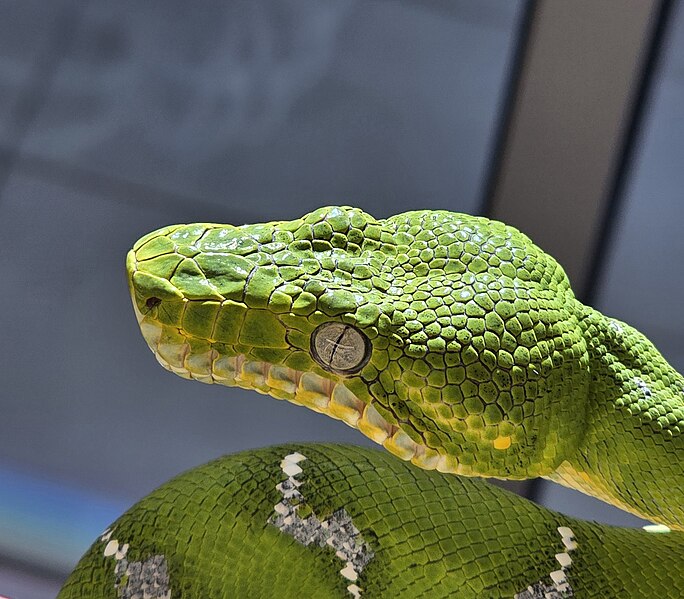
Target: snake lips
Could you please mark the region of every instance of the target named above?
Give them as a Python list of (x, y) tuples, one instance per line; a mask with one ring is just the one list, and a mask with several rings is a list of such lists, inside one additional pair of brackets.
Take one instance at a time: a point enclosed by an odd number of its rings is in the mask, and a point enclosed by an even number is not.
[(516, 229), (488, 219), (441, 211), (408, 212), (380, 221), (356, 208), (325, 207), (292, 221), (239, 226), (207, 224), (174, 225), (148, 234), (136, 243), (127, 260), (129, 286), (141, 332), (163, 367), (185, 378), (251, 389), (299, 404), (346, 422), (400, 457), (424, 468), (469, 475), (519, 479), (544, 475), (656, 520), (681, 523), (681, 507), (672, 508), (662, 492), (646, 486), (635, 474), (635, 466), (660, 469), (665, 477), (681, 476), (668, 459), (683, 440), (682, 379), (642, 335), (627, 325), (607, 318), (576, 300), (561, 266)]

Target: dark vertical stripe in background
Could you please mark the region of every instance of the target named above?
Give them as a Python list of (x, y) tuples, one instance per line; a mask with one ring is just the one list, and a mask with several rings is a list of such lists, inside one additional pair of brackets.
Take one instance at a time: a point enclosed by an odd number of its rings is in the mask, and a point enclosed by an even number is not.
[(604, 213), (601, 219), (586, 277), (579, 295), (584, 302), (590, 304), (594, 302), (615, 230), (620, 218), (624, 194), (629, 181), (636, 152), (654, 83), (667, 37), (668, 26), (676, 0), (662, 0), (654, 22), (650, 42), (644, 57), (643, 64), (635, 92), (633, 104), (623, 137), (622, 146), (607, 196)]
[(516, 41), (516, 46), (510, 62), (510, 71), (505, 90), (502, 96), (502, 100), (497, 127), (493, 142), (487, 177), (483, 185), (479, 214), (483, 216), (491, 217), (493, 196), (501, 170), (503, 158), (508, 140), (513, 112), (521, 80), (521, 76), (529, 45), (530, 32), (539, 0), (527, 0), (525, 7), (521, 14)]

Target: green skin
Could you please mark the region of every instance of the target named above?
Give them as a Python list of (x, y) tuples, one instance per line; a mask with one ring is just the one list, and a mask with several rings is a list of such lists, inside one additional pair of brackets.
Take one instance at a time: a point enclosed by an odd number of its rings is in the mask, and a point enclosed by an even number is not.
[[(560, 265), (516, 229), (495, 221), (443, 211), (408, 212), (380, 221), (355, 208), (327, 207), (293, 221), (241, 226), (202, 224), (173, 226), (145, 235), (128, 255), (127, 266), (133, 304), (145, 338), (164, 366), (186, 378), (246, 387), (316, 409), (353, 425), (397, 455), (424, 468), (466, 475), (517, 479), (544, 476), (596, 496), (674, 530), (684, 530), (684, 380), (641, 333), (578, 302)], [(374, 559), (359, 577), (364, 598), (423, 588), (405, 596), (447, 596), (513, 596), (548, 575), (548, 558), (561, 550), (540, 532), (570, 520), (476, 482), (420, 472), (399, 462), (381, 474), (388, 457), (364, 453), (363, 459), (378, 465), (348, 491), (343, 502), (365, 539), (376, 538), (384, 572)], [(672, 559), (683, 558), (681, 534), (655, 535), (572, 522), (579, 543), (567, 576), (576, 596), (683, 596), (684, 586)], [(381, 551), (417, 517), (401, 515), (402, 492), (385, 477), (417, 476), (429, 476), (436, 489), (448, 490), (460, 506), (451, 516), (429, 513), (446, 527), (474, 517), (473, 531), (488, 531), (494, 517), (488, 502), (496, 502), (508, 530), (487, 545), (489, 552), (513, 552), (518, 556), (500, 567), (477, 568), (437, 558), (425, 535), (415, 549), (430, 553), (430, 563), (408, 569), (405, 562)], [(174, 484), (181, 486), (224, 467), (217, 462), (175, 480), (138, 504), (118, 523), (141, 552), (149, 551), (151, 529), (169, 561), (177, 550), (201, 564), (208, 556), (177, 540), (161, 543), (166, 532), (152, 516), (129, 531), (147, 504), (160, 505)], [(345, 372), (316, 351), (312, 339), (325, 323), (345, 323), (367, 344), (350, 344), (368, 360)], [(199, 567), (171, 574), (172, 596), (236, 596), (227, 591), (195, 594), (203, 576), (226, 587), (243, 584), (248, 571), (257, 580), (263, 572), (244, 569), (240, 580)], [(341, 585), (340, 573), (322, 575), (315, 552), (290, 540), (276, 564), (309, 564), (309, 584)], [(380, 532), (381, 521), (364, 513), (373, 500), (363, 491), (381, 486), (392, 489), (397, 530)], [(95, 559), (97, 542), (73, 575), (61, 596), (70, 597), (97, 570), (100, 580), (112, 581)], [(260, 492), (253, 484), (231, 490), (233, 501), (272, 511), (273, 497), (260, 503), (261, 492), (272, 494), (278, 471)], [(305, 448), (321, 460), (334, 460), (342, 473), (353, 467), (352, 450)], [(332, 509), (323, 481), (309, 488), (323, 515)], [(264, 528), (264, 539), (283, 534), (258, 514), (240, 526)], [(411, 489), (413, 504), (430, 505), (431, 495), (418, 486)], [(260, 455), (255, 453), (224, 459), (227, 470)], [(169, 522), (169, 539), (182, 539), (186, 528)], [(266, 590), (254, 588), (248, 596), (272, 596)], [(338, 393), (347, 398), (343, 410), (334, 401)], [(231, 545), (231, 559), (244, 550)], [(226, 510), (227, 519), (243, 517)], [(546, 562), (533, 557), (544, 550)], [(343, 584), (339, 596), (351, 596)], [(216, 513), (205, 502), (200, 510)]]
[(683, 533), (658, 534), (579, 521), (550, 511), (485, 482), (423, 470), (381, 451), (347, 446), (297, 444), (245, 452), (217, 460), (174, 478), (137, 504), (112, 525), (110, 541), (96, 540), (67, 581), (58, 599), (114, 599), (133, 596), (116, 587), (115, 556), (103, 556), (111, 539), (130, 544), (127, 559), (142, 562), (157, 554), (166, 556), (170, 597), (187, 599), (282, 598), (349, 598), (348, 581), (338, 573), (344, 564), (330, 547), (304, 546), (268, 522), (280, 497), (276, 485), (284, 479), (279, 463), (283, 456), (297, 450), (309, 458), (302, 465), (303, 492), (309, 508), (322, 519), (344, 507), (375, 554), (356, 582), (365, 598), (512, 598), (539, 582), (551, 587), (550, 573), (561, 567), (554, 556), (566, 550), (556, 527), (570, 526), (577, 543), (567, 577), (574, 595), (557, 593), (548, 597), (640, 598), (681, 598), (684, 593), (684, 573), (680, 565), (684, 549)]

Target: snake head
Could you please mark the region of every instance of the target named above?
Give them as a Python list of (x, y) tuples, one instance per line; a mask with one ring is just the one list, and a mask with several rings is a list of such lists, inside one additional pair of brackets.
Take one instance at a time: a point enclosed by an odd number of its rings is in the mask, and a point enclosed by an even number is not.
[(340, 418), (398, 455), (423, 467), (464, 474), (520, 478), (549, 473), (575, 447), (583, 424), (584, 404), (570, 400), (585, 395), (589, 380), (586, 345), (576, 326), (581, 310), (561, 267), (517, 230), (488, 219), (439, 211), (408, 212), (380, 221), (356, 208), (326, 207), (295, 220), (240, 226), (213, 224), (175, 225), (150, 233), (138, 241), (127, 257), (128, 279), (136, 315), (146, 341), (164, 367), (185, 378), (253, 389)]

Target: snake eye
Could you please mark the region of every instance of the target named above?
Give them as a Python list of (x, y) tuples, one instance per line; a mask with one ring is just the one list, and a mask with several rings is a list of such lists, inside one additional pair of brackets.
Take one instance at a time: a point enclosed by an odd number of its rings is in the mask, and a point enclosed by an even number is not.
[(163, 301), (159, 298), (155, 297), (150, 297), (146, 300), (145, 304), (148, 309), (151, 309), (159, 305)]
[(312, 357), (326, 370), (340, 374), (352, 374), (362, 369), (370, 359), (371, 347), (370, 341), (364, 333), (352, 326), (334, 322), (323, 324), (316, 328), (312, 334), (311, 345)]

